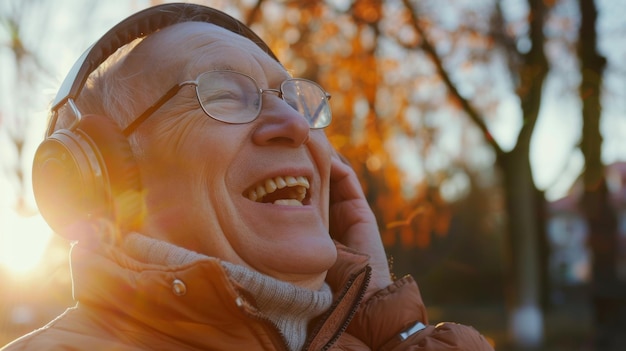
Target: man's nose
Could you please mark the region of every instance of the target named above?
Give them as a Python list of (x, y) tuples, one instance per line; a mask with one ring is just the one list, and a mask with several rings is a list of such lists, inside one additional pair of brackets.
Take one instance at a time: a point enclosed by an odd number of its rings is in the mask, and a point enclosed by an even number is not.
[(299, 113), (278, 96), (272, 95), (264, 95), (263, 107), (257, 120), (257, 126), (252, 136), (254, 144), (263, 146), (280, 144), (292, 147), (297, 147), (305, 143), (309, 139), (310, 128), (306, 119)]

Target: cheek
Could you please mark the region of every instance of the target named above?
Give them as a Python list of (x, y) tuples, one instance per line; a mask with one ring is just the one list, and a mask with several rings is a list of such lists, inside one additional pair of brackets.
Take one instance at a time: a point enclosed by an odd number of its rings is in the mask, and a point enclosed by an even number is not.
[(330, 186), (330, 175), (331, 157), (333, 150), (324, 132), (320, 130), (315, 130), (311, 132), (309, 144), (309, 151), (315, 164), (320, 180), (320, 208), (327, 227), (328, 227), (329, 204), (330, 198), (329, 192)]
[(192, 134), (184, 132), (196, 123), (180, 123), (176, 125), (169, 123), (156, 123), (150, 128), (146, 128), (139, 137), (140, 145), (142, 152), (139, 162), (142, 169), (142, 181), (150, 202), (162, 208), (167, 201), (176, 202), (181, 198), (188, 197), (197, 190), (201, 174), (206, 172), (203, 168), (205, 164), (199, 158), (203, 153), (194, 152), (193, 143), (189, 142), (195, 138)]
[(311, 132), (308, 149), (317, 168), (320, 176), (325, 185), (328, 185), (330, 174), (331, 156), (334, 151), (326, 136), (323, 131), (315, 130)]
[(143, 145), (144, 153), (149, 162), (156, 163), (165, 172), (176, 172), (185, 173), (184, 176), (190, 177), (201, 175), (210, 175), (208, 167), (217, 169), (225, 157), (221, 149), (228, 145), (229, 136), (220, 123), (211, 119), (202, 113), (184, 113), (159, 121), (151, 128), (147, 129)]
[(309, 149), (314, 150), (319, 154), (329, 159), (333, 151), (333, 147), (330, 143), (324, 131), (319, 129), (310, 131), (310, 139), (309, 141), (310, 145)]
[(147, 205), (147, 214), (150, 225), (149, 233), (174, 244), (198, 251), (202, 240), (198, 237), (198, 233), (216, 232), (212, 226), (218, 223), (215, 205), (215, 197), (219, 196), (224, 197), (221, 187), (207, 176), (212, 174), (204, 165), (196, 160), (178, 158), (180, 159), (163, 161), (159, 167), (151, 166), (151, 173), (146, 178), (145, 186)]
[[(150, 151), (146, 153), (145, 165), (147, 176), (150, 180), (148, 186), (153, 194), (160, 194), (153, 200), (161, 202), (172, 202), (171, 206), (178, 206), (179, 210), (170, 207), (169, 212), (180, 212), (184, 211), (209, 210), (214, 207), (215, 197), (219, 196), (223, 198), (228, 196), (225, 184), (229, 181), (228, 172), (237, 153), (235, 140), (237, 136), (233, 136), (232, 130), (224, 130), (223, 125), (213, 125), (205, 119), (203, 123), (182, 123), (166, 133), (160, 133), (161, 138), (153, 138), (153, 143), (148, 144)], [(194, 210), (189, 209), (189, 203), (193, 203)]]

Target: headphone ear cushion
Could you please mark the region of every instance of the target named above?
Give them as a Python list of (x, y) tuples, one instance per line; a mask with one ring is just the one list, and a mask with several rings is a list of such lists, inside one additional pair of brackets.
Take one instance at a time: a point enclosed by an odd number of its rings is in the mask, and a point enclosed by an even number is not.
[(103, 219), (109, 221), (123, 232), (138, 228), (143, 220), (144, 208), (139, 169), (128, 141), (117, 124), (107, 117), (96, 115), (85, 115), (74, 128), (58, 130), (45, 140), (36, 151), (33, 166), (33, 188), (36, 201), (42, 216), (56, 232), (70, 239), (79, 239), (71, 228), (76, 228), (89, 221)]

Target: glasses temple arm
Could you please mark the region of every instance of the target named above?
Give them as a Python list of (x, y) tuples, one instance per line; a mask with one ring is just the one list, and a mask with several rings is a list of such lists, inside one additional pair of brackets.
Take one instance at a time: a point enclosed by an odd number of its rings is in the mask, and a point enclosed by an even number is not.
[(190, 82), (184, 82), (174, 86), (169, 90), (158, 100), (151, 106), (147, 108), (144, 112), (129, 124), (123, 131), (123, 134), (126, 138), (130, 135), (144, 122), (155, 112), (159, 109), (170, 99), (178, 93), (183, 86), (191, 84)]

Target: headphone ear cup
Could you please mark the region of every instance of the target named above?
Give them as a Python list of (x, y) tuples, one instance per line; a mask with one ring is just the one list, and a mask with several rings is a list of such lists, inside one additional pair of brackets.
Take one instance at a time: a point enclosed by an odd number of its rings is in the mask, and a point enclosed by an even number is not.
[(80, 235), (71, 229), (89, 221), (103, 219), (109, 221), (123, 232), (139, 228), (143, 219), (144, 207), (139, 170), (128, 141), (117, 124), (109, 118), (97, 115), (86, 115), (74, 128), (58, 130), (48, 137), (38, 148), (35, 154), (32, 177), (35, 199), (42, 215), (54, 231), (70, 239), (78, 239)]

